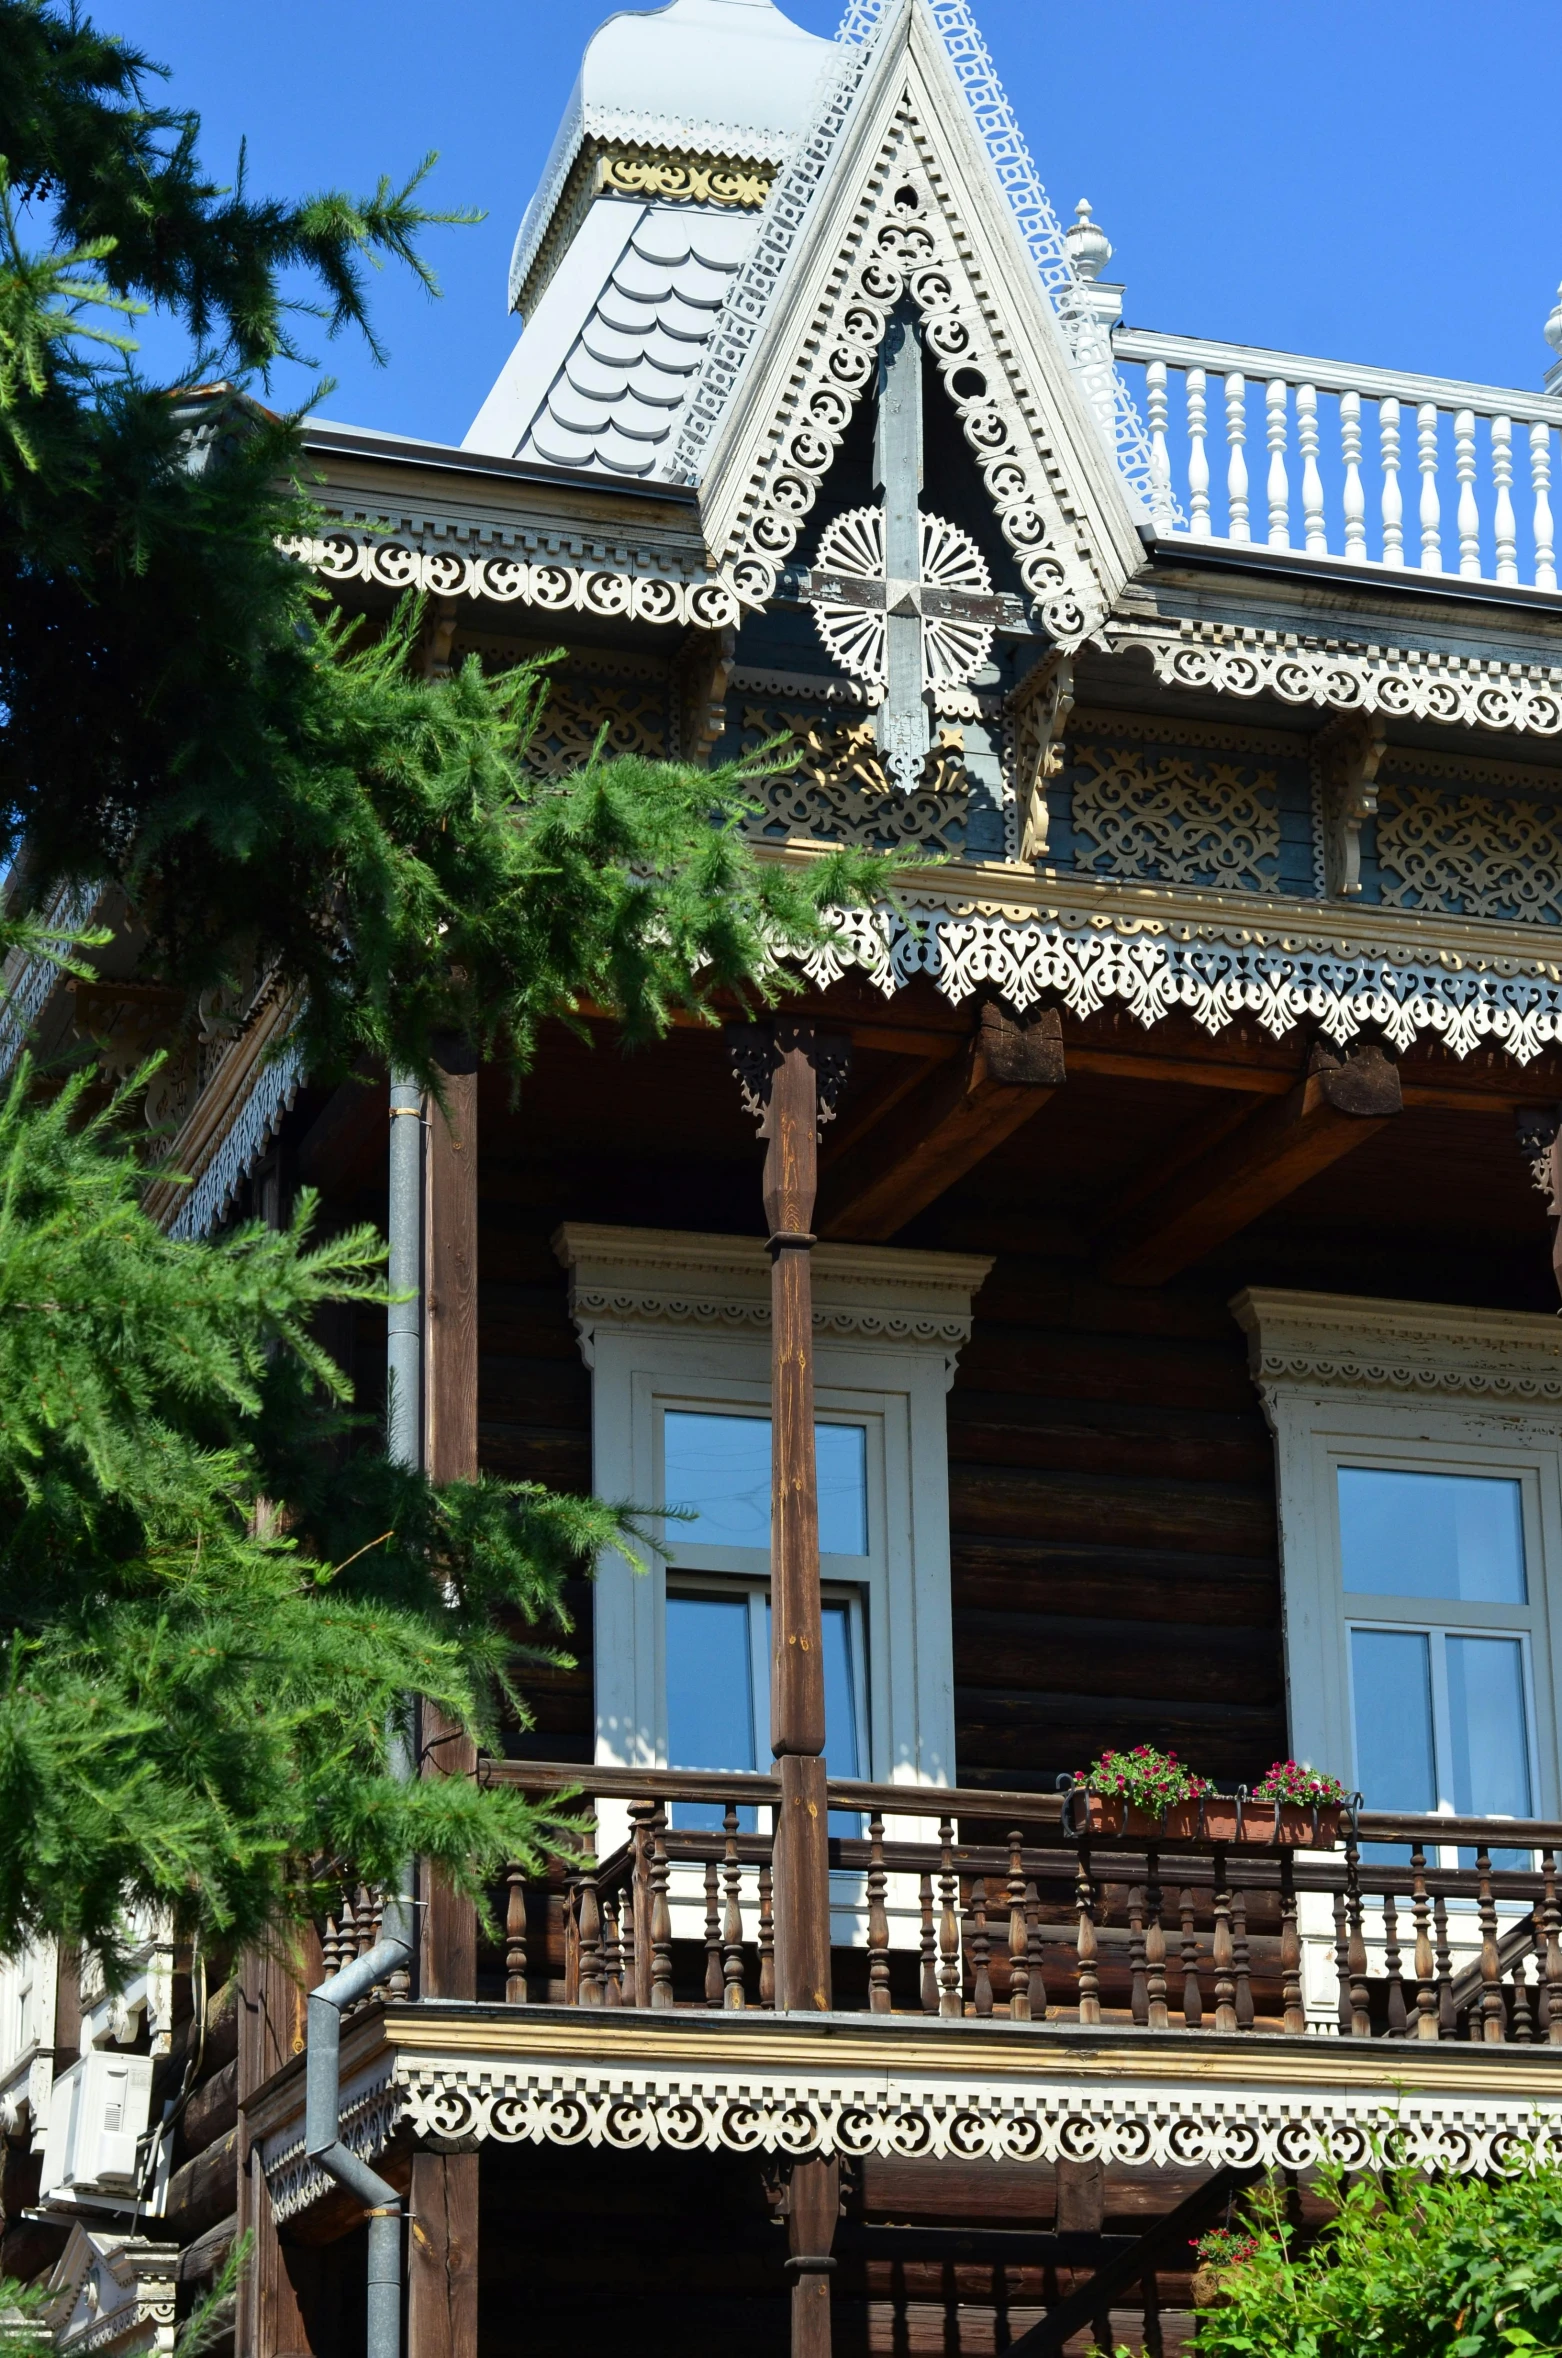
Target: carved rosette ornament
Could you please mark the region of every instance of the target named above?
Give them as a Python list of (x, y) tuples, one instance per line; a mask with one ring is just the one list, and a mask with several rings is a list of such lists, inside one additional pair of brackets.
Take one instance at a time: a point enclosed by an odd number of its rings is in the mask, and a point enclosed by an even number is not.
[[(922, 618), (924, 688), (935, 693), (968, 682), (987, 661), (994, 635), (993, 626), (931, 611), (921, 592), (947, 590), (991, 594), (990, 572), (975, 542), (960, 528), (934, 515), (921, 516), (921, 583), (892, 584)], [(827, 599), (814, 601), (814, 620), (824, 647), (842, 669), (880, 688), (887, 679), (885, 611)], [(820, 540), (815, 569), (821, 573), (880, 583), (886, 579), (885, 518), (879, 507), (860, 507), (846, 512), (830, 523)]]

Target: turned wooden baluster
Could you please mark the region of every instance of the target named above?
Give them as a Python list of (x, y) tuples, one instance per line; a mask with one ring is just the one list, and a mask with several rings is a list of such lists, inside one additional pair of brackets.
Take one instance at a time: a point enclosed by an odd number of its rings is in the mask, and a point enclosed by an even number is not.
[(1215, 2029), (1218, 2034), (1232, 2035), (1237, 2031), (1236, 1988), (1233, 1972), (1234, 1958), (1232, 1932), (1231, 1895), (1228, 1886), (1227, 1856), (1224, 1848), (1217, 1848), (1214, 1854), (1212, 1969), (1215, 2004)]
[(1406, 2033), (1407, 2017), (1401, 1973), (1401, 1954), (1398, 1942), (1398, 1920), (1395, 1893), (1390, 1885), (1383, 1893), (1383, 1911), (1385, 1938), (1385, 1974), (1387, 1982), (1387, 2022), (1390, 2037), (1402, 2037)]
[(576, 1897), (578, 2005), (600, 2008), (603, 2003), (603, 1967), (599, 1897), (594, 1877), (582, 1874), (576, 1880)]
[(1163, 1893), (1159, 1878), (1158, 1850), (1152, 1846), (1147, 1855), (1146, 1911), (1146, 1989), (1149, 2028), (1162, 2031), (1168, 2027), (1166, 1959), (1166, 1941), (1163, 1914)]
[(1349, 1967), (1349, 1941), (1343, 1892), (1337, 1889), (1333, 1895), (1334, 1937), (1335, 1961), (1338, 1991), (1337, 2012), (1340, 2036), (1349, 2036), (1351, 2028), (1350, 1976)]
[(954, 1870), (952, 1821), (946, 1818), (940, 1821), (939, 1922), (939, 2012), (942, 2017), (959, 2017), (963, 2011), (961, 1980), (961, 1946), (958, 1913), (958, 1881)]
[(1199, 1951), (1196, 1930), (1195, 1895), (1193, 1888), (1182, 1888), (1180, 1895), (1179, 1908), (1181, 1931), (1180, 1949), (1183, 1983), (1183, 2017), (1186, 2027), (1196, 2029), (1202, 2027), (1202, 1997), (1199, 1973)]
[(719, 1863), (713, 1858), (706, 1862), (704, 1880), (705, 1902), (705, 1940), (706, 1960), (704, 1992), (707, 2005), (715, 2010), (724, 2006), (724, 1986)]
[(1533, 2043), (1534, 2033), (1527, 1975), (1528, 1957), (1522, 1956), (1514, 1960), (1510, 1974), (1511, 1997), (1510, 2036), (1515, 2043), (1526, 2044)]
[(1353, 1838), (1347, 1845), (1346, 1917), (1348, 1930), (1347, 1955), (1350, 2017), (1349, 2034), (1356, 2037), (1370, 2037), (1370, 2014), (1358, 1847)]
[(1251, 2032), (1256, 2024), (1251, 1985), (1250, 1957), (1246, 1920), (1246, 1893), (1238, 1887), (1232, 1891), (1232, 1939), (1234, 1975), (1236, 1995), (1235, 2007), (1238, 2032)]
[(1079, 1851), (1076, 1877), (1078, 2018), (1081, 2024), (1099, 2025), (1101, 2018), (1095, 1917), (1096, 1895), (1087, 1846), (1082, 1846)]
[(650, 1819), (651, 1851), (651, 1903), (650, 1926), (651, 1980), (650, 2005), (658, 2010), (674, 2005), (672, 1954), (672, 1929), (668, 1896), (669, 1864), (665, 1844), (666, 1810), (658, 1804)]
[(867, 1887), (868, 1898), (869, 2000), (870, 2012), (886, 2014), (892, 2010), (891, 1969), (887, 1907), (887, 1876), (884, 1860), (884, 1824), (881, 1814), (875, 1813), (870, 1820), (870, 1864)]
[(1457, 2021), (1452, 1985), (1452, 1965), (1448, 1934), (1446, 1903), (1441, 1893), (1434, 1900), (1434, 1946), (1437, 1974), (1438, 2002), (1438, 2035), (1440, 2039), (1453, 2039), (1457, 2033)]
[(1023, 1869), (1022, 1831), (1015, 1829), (1009, 1835), (1010, 1868), (1007, 1892), (1009, 1908), (1009, 2011), (1011, 2020), (1029, 2020), (1031, 2016), (1029, 1944), (1026, 1914), (1026, 1881)]
[(1543, 2020), (1548, 2044), (1562, 2044), (1562, 1917), (1559, 1912), (1554, 1851), (1547, 1849), (1542, 1853), (1544, 1950), (1543, 1973)]
[(329, 1912), (325, 1915), (321, 1938), (322, 1980), (330, 1980), (341, 1970), (342, 1955), (339, 1931), (335, 1915)]
[(526, 1879), (524, 1870), (518, 1862), (511, 1862), (506, 1873), (507, 1894), (506, 1917), (506, 2003), (523, 2004), (527, 2002), (527, 1954)]
[(1306, 2020), (1301, 1979), (1301, 1954), (1293, 1853), (1288, 1849), (1281, 1854), (1281, 1913), (1280, 1964), (1282, 1987), (1282, 2028), (1286, 2035), (1305, 2035)]
[(1425, 1852), (1417, 1845), (1412, 1851), (1412, 1901), (1415, 1931), (1414, 1966), (1416, 1985), (1416, 2037), (1424, 2042), (1438, 2038), (1436, 1994), (1434, 1984), (1434, 1964), (1429, 1925), (1430, 1915), (1426, 1881)]
[(759, 1978), (758, 1987), (760, 2009), (774, 2010), (775, 1995), (773, 1896), (773, 1871), (767, 1861), (759, 1870), (759, 1909), (758, 1942)]
[(1129, 1931), (1131, 2018), (1136, 2025), (1145, 2026), (1148, 2022), (1148, 1997), (1144, 1891), (1136, 1886), (1130, 1889), (1127, 1900)]
[(1505, 2036), (1504, 2008), (1498, 1952), (1498, 1925), (1496, 1907), (1492, 1896), (1490, 1854), (1483, 1846), (1477, 1851), (1478, 1898), (1477, 1909), (1481, 1933), (1481, 1969), (1482, 1995), (1480, 2008), (1481, 2038), (1486, 2043), (1503, 2043)]
[(620, 2007), (624, 2002), (623, 1955), (620, 1934), (620, 1902), (617, 1894), (609, 1894), (602, 1899), (604, 1986), (604, 2004), (610, 2008)]
[(1029, 1969), (1029, 2013), (1033, 2020), (1046, 2020), (1048, 2003), (1042, 1962), (1041, 1908), (1037, 1887), (1034, 1881), (1026, 1881), (1025, 1897), (1026, 1952)]
[(629, 1935), (635, 2006), (645, 2008), (652, 2004), (653, 1966), (651, 1957), (653, 1821), (655, 1805), (646, 1801), (630, 1804), (632, 1832), (632, 1871), (626, 1929)]
[(728, 1805), (724, 1814), (724, 1904), (722, 1969), (724, 2010), (743, 2010), (746, 2004), (741, 1891), (741, 1868), (737, 1847), (738, 1813), (736, 1805)]
[(934, 1918), (932, 1877), (929, 1871), (923, 1871), (919, 1881), (920, 1923), (920, 1972), (919, 1995), (922, 2012), (933, 2015), (939, 2011), (939, 1995), (936, 1936)]
[(987, 1892), (985, 1879), (978, 1877), (973, 1884), (969, 1909), (970, 1943), (972, 1966), (972, 2010), (977, 2017), (990, 2017), (993, 2012), (993, 1996), (990, 1975), (990, 1937), (987, 1918)]

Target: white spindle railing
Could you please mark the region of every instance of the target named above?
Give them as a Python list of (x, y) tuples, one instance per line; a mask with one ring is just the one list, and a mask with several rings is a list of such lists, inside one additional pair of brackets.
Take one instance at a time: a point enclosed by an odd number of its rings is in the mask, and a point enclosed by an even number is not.
[[(1149, 494), (1154, 527), (1162, 535), (1249, 543), (1436, 575), (1557, 591), (1555, 528), (1550, 497), (1554, 432), (1562, 426), (1562, 395), (1519, 392), (1121, 327), (1112, 338), (1119, 368), (1143, 370), (1150, 445)], [(1261, 487), (1250, 481), (1248, 447), (1261, 433), (1268, 460)], [(1224, 472), (1209, 445), (1223, 415), (1226, 453)], [(1414, 515), (1406, 520), (1406, 468), (1413, 468)]]

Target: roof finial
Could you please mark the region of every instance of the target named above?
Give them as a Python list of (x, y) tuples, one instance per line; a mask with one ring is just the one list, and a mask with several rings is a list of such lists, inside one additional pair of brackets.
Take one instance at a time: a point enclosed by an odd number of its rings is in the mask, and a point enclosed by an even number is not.
[(1547, 320), (1543, 331), (1548, 342), (1557, 356), (1546, 372), (1545, 389), (1548, 393), (1562, 392), (1562, 285), (1558, 286), (1557, 300)]
[(1090, 202), (1081, 198), (1076, 207), (1076, 217), (1065, 233), (1065, 243), (1077, 278), (1087, 283), (1094, 282), (1115, 251), (1101, 227), (1093, 220)]

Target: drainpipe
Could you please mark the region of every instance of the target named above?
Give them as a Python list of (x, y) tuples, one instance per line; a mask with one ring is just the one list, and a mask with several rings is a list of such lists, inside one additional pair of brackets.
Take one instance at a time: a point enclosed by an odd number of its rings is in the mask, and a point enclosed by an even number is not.
[[(340, 2038), (343, 2009), (412, 1961), (412, 1909), (404, 1897), (385, 1905), (378, 1944), (308, 1995), (305, 2140), (307, 2156), (358, 2198), (368, 2211), (367, 2358), (399, 2358), (401, 2344), (402, 2196), (340, 2139)], [(386, 1452), (393, 1461), (415, 1467), (422, 1463), (424, 1234), (423, 1197), (424, 1126), (422, 1089), (406, 1072), (391, 1073), (388, 1166), (388, 1276), (390, 1292), (408, 1297), (388, 1305)], [(395, 1773), (409, 1779), (414, 1769), (405, 1743), (393, 1737), (391, 1756)], [(400, 1878), (410, 1891), (410, 1869)]]
[(340, 2140), (340, 2035), (343, 2009), (411, 1960), (410, 1912), (404, 1899), (386, 1906), (378, 1944), (309, 1995), (307, 2021), (305, 2143), (307, 2156), (355, 2195), (368, 2211), (367, 2319), (366, 2358), (399, 2358), (401, 2339), (401, 2195)]

